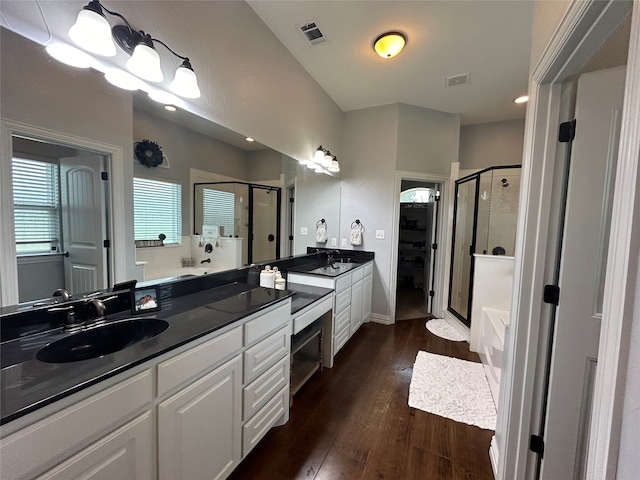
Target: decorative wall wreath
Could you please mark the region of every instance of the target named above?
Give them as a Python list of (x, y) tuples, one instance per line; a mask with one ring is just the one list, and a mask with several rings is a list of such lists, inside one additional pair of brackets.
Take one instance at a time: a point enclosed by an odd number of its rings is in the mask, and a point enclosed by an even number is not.
[(163, 163), (164, 156), (161, 148), (156, 142), (146, 139), (134, 144), (134, 153), (137, 160), (147, 167), (156, 167)]

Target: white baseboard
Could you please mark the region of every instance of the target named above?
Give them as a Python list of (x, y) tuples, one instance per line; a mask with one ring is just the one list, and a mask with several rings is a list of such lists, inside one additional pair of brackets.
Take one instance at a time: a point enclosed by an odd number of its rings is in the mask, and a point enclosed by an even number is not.
[(493, 435), (491, 441), (489, 452), (494, 478), (497, 478), (498, 467), (499, 453), (495, 435)]
[(371, 322), (385, 325), (392, 325), (393, 323), (389, 315), (383, 315), (372, 313), (371, 316), (370, 320)]

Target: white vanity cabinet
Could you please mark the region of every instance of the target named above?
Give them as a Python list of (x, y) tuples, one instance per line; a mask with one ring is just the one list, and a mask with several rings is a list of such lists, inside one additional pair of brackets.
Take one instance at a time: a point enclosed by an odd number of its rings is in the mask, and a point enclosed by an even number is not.
[[(153, 478), (155, 469), (153, 450), (154, 429), (150, 409), (152, 398), (152, 373), (148, 368), (103, 390), (79, 401), (69, 398), (67, 402), (61, 401), (65, 408), (43, 417), (38, 410), (31, 415), (40, 419), (6, 436), (4, 431), (13, 427), (11, 423), (3, 427), (3, 438), (0, 443), (0, 461), (3, 479), (41, 478), (52, 479), (93, 478)], [(22, 424), (24, 418), (12, 423)]]
[(331, 368), (333, 364), (333, 358), (363, 323), (370, 320), (371, 312), (373, 261), (370, 261), (336, 277), (308, 274), (301, 272), (289, 272), (288, 277), (290, 282), (334, 289), (333, 318), (331, 336), (331, 355), (329, 359), (325, 358), (324, 364)]
[(287, 299), (111, 378), (6, 424), (1, 428), (0, 461), (2, 479), (158, 479), (165, 480), (226, 478), (271, 427), (285, 423), (289, 417), (289, 386), (291, 319), (291, 301)]
[(241, 427), (242, 327), (238, 326), (158, 364), (158, 394), (161, 399), (187, 379), (195, 379), (158, 404), (157, 410), (158, 424), (158, 452), (159, 480), (169, 480), (180, 478), (225, 478), (241, 460)]

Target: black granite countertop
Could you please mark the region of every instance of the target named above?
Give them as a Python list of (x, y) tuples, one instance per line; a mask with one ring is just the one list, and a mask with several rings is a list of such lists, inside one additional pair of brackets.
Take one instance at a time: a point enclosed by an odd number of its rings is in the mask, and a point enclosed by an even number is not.
[(287, 289), (295, 292), (292, 298), (291, 314), (294, 314), (302, 310), (316, 301), (332, 293), (333, 289), (319, 287), (301, 284), (291, 283), (287, 283)]
[(321, 276), (330, 277), (336, 277), (349, 272), (371, 261), (367, 259), (363, 260), (353, 258), (342, 258), (328, 265), (326, 261), (316, 261), (294, 267), (289, 269), (289, 272)]
[[(169, 322), (169, 328), (158, 336), (99, 358), (63, 364), (41, 362), (35, 358), (36, 352), (46, 344), (71, 334), (58, 330), (26, 336), (2, 343), (0, 357), (2, 369), (0, 379), (1, 391), (0, 401), (1, 425), (142, 363), (286, 299), (298, 296), (300, 301), (309, 301), (309, 294), (303, 291), (297, 296), (292, 291), (270, 289), (239, 283), (233, 283), (164, 301), (162, 310), (153, 315), (144, 315), (163, 319)], [(131, 315), (122, 314), (109, 319), (114, 320)]]

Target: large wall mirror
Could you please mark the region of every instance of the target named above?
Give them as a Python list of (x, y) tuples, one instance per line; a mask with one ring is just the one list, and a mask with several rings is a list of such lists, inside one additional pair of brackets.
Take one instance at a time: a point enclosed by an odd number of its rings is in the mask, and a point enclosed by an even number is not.
[[(103, 280), (92, 284), (73, 284), (64, 279), (64, 269), (58, 269), (55, 288), (66, 288), (76, 292), (110, 287), (124, 276), (147, 281), (176, 275), (183, 271), (182, 260), (191, 257), (194, 233), (193, 184), (208, 182), (241, 182), (279, 188), (282, 193), (279, 251), (281, 257), (304, 253), (308, 247), (332, 245), (317, 244), (314, 232), (316, 221), (324, 217), (329, 225), (329, 238), (338, 238), (340, 203), (340, 179), (308, 170), (293, 159), (256, 142), (247, 142), (246, 137), (184, 110), (170, 112), (141, 92), (129, 93), (114, 89), (96, 71), (75, 69), (58, 63), (47, 55), (43, 47), (2, 28), (1, 52), (3, 72), (1, 89), (3, 102), (11, 95), (13, 104), (2, 114), (5, 120), (25, 123), (38, 127), (40, 117), (49, 121), (42, 127), (61, 132), (82, 132), (87, 141), (114, 143), (108, 129), (118, 130), (123, 139), (123, 123), (131, 123), (130, 143), (121, 145), (125, 165), (120, 167), (124, 173), (125, 193), (136, 180), (161, 182), (180, 202), (176, 217), (175, 243), (168, 242), (164, 247), (141, 247), (135, 249), (135, 260), (129, 254), (123, 266), (124, 253), (116, 249), (111, 251), (111, 255), (120, 259), (120, 263), (106, 257), (103, 251), (104, 269), (95, 275)], [(124, 215), (108, 209), (111, 185), (95, 193), (105, 202), (99, 213), (73, 216), (76, 228), (82, 227), (87, 232), (100, 232), (105, 240), (126, 230), (125, 244), (133, 245), (135, 235), (129, 225), (136, 223), (132, 205), (124, 205)], [(132, 143), (144, 139), (156, 141), (164, 151), (165, 161), (157, 167), (147, 167), (134, 159)], [(86, 125), (88, 113), (80, 100), (85, 95), (94, 97), (102, 95), (107, 101), (115, 95), (128, 101), (130, 108), (119, 108), (116, 99), (92, 114), (96, 124), (95, 130)], [(16, 91), (23, 90), (20, 61), (21, 56), (29, 65), (32, 82), (40, 82), (36, 105), (29, 95), (15, 96)], [(93, 156), (93, 162), (109, 163), (109, 157), (63, 144), (70, 151), (45, 154), (60, 165), (61, 159)], [(35, 287), (31, 293), (20, 294), (20, 302), (47, 296), (54, 284), (40, 285), (38, 280), (28, 282)], [(62, 147), (55, 142), (38, 137), (39, 146), (54, 150)], [(69, 252), (63, 263), (73, 256), (66, 245), (55, 245), (57, 255)], [(2, 175), (10, 175), (10, 161), (2, 161)], [(198, 273), (216, 271), (206, 265), (196, 265)], [(55, 125), (56, 110), (62, 103), (65, 110)], [(24, 142), (20, 139), (14, 142), (17, 150), (25, 150)], [(13, 205), (3, 205), (4, 213), (13, 215)], [(37, 260), (32, 258), (31, 271), (38, 271)], [(18, 277), (2, 279), (18, 285)], [(272, 200), (265, 189), (265, 195), (264, 203)], [(111, 120), (110, 116), (128, 120), (123, 122)], [(2, 305), (15, 304), (2, 298)], [(67, 84), (67, 80), (75, 85), (73, 90)], [(25, 103), (23, 116), (21, 102)]]

